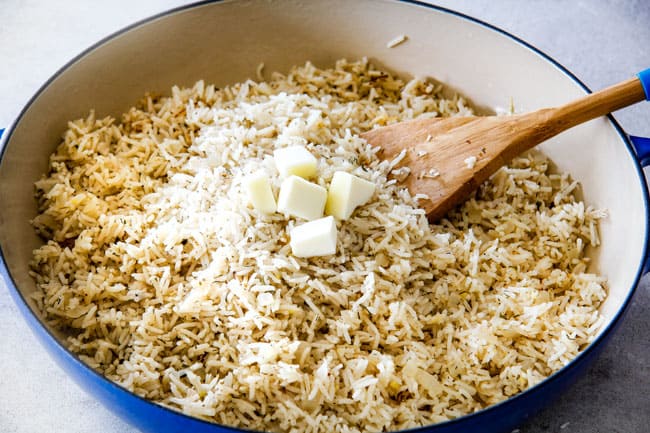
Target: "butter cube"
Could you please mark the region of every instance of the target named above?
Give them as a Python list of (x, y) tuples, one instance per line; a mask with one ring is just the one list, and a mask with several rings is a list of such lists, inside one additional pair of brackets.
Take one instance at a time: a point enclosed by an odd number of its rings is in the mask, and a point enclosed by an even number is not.
[(305, 258), (310, 257), (331, 255), (336, 253), (337, 235), (337, 230), (335, 221), (333, 217), (329, 216), (306, 223), (296, 227), (290, 232), (290, 245), (294, 256)]
[(292, 175), (283, 181), (281, 185), (278, 201), (278, 211), (302, 218), (308, 220), (313, 220), (323, 216), (323, 212), (327, 198), (327, 193), (326, 189), (318, 185), (305, 180), (295, 175)]
[(342, 220), (348, 219), (351, 215), (355, 208), (368, 202), (374, 193), (375, 188), (375, 184), (343, 171), (337, 171), (334, 174), (330, 184), (325, 210), (326, 214), (331, 215)]
[(274, 152), (274, 161), (279, 172), (282, 177), (287, 177), (293, 175), (299, 176), (307, 179), (315, 175), (317, 170), (317, 160), (304, 146), (291, 146), (284, 148), (276, 149)]
[(256, 210), (267, 214), (275, 212), (277, 208), (275, 200), (268, 177), (263, 172), (258, 172), (247, 176), (244, 182), (248, 194), (249, 200)]

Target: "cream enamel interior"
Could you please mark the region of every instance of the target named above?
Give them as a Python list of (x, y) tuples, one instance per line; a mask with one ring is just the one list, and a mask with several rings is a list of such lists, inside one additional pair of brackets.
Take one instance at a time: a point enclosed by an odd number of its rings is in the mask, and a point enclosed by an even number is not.
[[(39, 242), (28, 221), (36, 215), (33, 183), (46, 170), (48, 157), (55, 148), (68, 120), (84, 116), (93, 107), (100, 116), (109, 114), (118, 115), (133, 104), (146, 90), (166, 92), (172, 84), (190, 85), (200, 78), (221, 85), (254, 77), (257, 65), (264, 61), (267, 71), (286, 71), (292, 66), (309, 60), (320, 66), (329, 66), (338, 58), (356, 59), (365, 56), (382, 66), (405, 75), (433, 77), (460, 91), (481, 107), (495, 110), (509, 105), (512, 97), (518, 112), (563, 103), (584, 93), (580, 86), (549, 61), (503, 34), (455, 15), (408, 3), (372, 0), (315, 2), (295, 0), (244, 0), (208, 4), (176, 12), (137, 26), (108, 40), (79, 58), (51, 81), (27, 108), (13, 128), (0, 168), (0, 241), (7, 265), (19, 290), (26, 295), (35, 288), (27, 272), (32, 250)], [(619, 311), (634, 284), (643, 255), (646, 228), (643, 182), (620, 135), (609, 120), (600, 118), (561, 135), (541, 147), (561, 168), (581, 181), (586, 202), (607, 209), (611, 215), (601, 225), (602, 246), (594, 256), (594, 265), (609, 278), (610, 295), (602, 310), (609, 321)], [(394, 48), (387, 48), (386, 43), (401, 34), (408, 35), (408, 41)]]

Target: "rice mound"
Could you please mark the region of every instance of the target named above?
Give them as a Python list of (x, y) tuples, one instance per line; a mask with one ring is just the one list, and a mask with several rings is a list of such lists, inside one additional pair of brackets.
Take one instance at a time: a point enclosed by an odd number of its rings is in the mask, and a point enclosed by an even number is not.
[[(50, 162), (49, 174), (36, 183), (40, 212), (32, 224), (48, 242), (33, 252), (32, 272), (40, 291), (33, 297), (49, 325), (66, 333), (66, 345), (90, 366), (134, 393), (190, 415), (226, 425), (278, 432), (366, 432), (404, 429), (452, 419), (495, 404), (535, 384), (572, 360), (595, 336), (603, 320), (597, 310), (606, 296), (606, 278), (587, 272), (586, 246), (598, 244), (597, 220), (604, 215), (576, 198), (577, 183), (566, 174), (550, 174), (548, 159), (536, 152), (521, 156), (493, 176), (469, 201), (432, 226), (414, 198), (390, 175), (398, 161), (384, 161), (358, 134), (376, 126), (423, 116), (469, 115), (472, 111), (461, 97), (443, 98), (441, 86), (417, 78), (406, 83), (361, 61), (338, 61), (333, 69), (319, 69), (308, 63), (285, 76), (275, 72), (267, 82), (248, 81), (219, 89), (199, 81), (191, 88), (172, 88), (171, 97), (148, 95), (120, 119), (89, 117), (71, 122)], [(341, 169), (376, 183), (374, 199), (338, 225), (339, 237), (336, 255), (304, 259), (291, 256), (288, 232), (301, 221), (280, 214), (262, 215), (249, 206), (241, 180), (254, 169), (268, 172), (276, 195), (280, 181), (271, 157), (274, 148), (302, 144), (319, 159), (318, 183), (326, 188), (334, 172)]]

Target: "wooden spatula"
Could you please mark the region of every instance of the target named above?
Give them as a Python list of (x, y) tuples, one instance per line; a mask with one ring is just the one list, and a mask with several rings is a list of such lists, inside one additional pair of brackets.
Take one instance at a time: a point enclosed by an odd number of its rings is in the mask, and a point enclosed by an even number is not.
[(382, 149), (381, 157), (390, 161), (406, 148), (407, 154), (399, 165), (410, 168), (410, 173), (404, 182), (412, 194), (425, 194), (430, 198), (419, 201), (431, 220), (437, 220), (455, 206), (468, 198), (473, 191), (496, 171), (516, 156), (567, 129), (587, 121), (641, 101), (650, 98), (650, 68), (630, 79), (556, 108), (547, 108), (528, 113), (506, 116), (432, 118), (403, 122), (371, 130), (362, 135), (368, 142)]

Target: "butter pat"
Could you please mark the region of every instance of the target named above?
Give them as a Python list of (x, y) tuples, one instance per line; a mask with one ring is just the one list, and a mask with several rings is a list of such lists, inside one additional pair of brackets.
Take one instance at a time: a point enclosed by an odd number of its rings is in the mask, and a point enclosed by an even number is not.
[(326, 214), (331, 215), (342, 220), (348, 219), (351, 215), (355, 208), (368, 202), (374, 193), (375, 188), (375, 184), (343, 171), (337, 171), (334, 174), (329, 188), (325, 210)]
[(323, 212), (327, 198), (327, 191), (323, 187), (305, 180), (295, 175), (292, 175), (283, 181), (281, 185), (278, 201), (278, 211), (309, 220), (314, 220), (323, 216)]
[(263, 173), (259, 172), (247, 176), (244, 183), (248, 194), (249, 200), (256, 210), (265, 213), (271, 213), (275, 212), (277, 208), (275, 200), (268, 177)]
[(315, 175), (317, 170), (317, 160), (304, 146), (289, 146), (291, 147), (281, 148), (274, 151), (274, 161), (279, 172), (282, 177), (287, 177), (293, 175), (299, 176), (307, 179)]
[(335, 221), (333, 217), (329, 216), (312, 221), (296, 227), (290, 233), (290, 245), (294, 256), (304, 258), (310, 257), (331, 255), (336, 253), (337, 235), (337, 230)]

